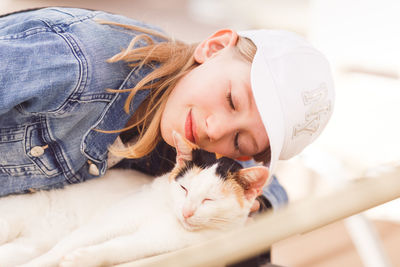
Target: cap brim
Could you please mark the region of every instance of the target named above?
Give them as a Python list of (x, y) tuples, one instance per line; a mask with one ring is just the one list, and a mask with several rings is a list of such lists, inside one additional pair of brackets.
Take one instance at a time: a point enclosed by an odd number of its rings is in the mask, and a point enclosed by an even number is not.
[(253, 60), (251, 71), (251, 84), (254, 97), (257, 107), (268, 135), (271, 153), (271, 161), (265, 165), (269, 168), (270, 177), (273, 173), (283, 147), (285, 131), (284, 126), (283, 111), (280, 99), (277, 91), (278, 89), (274, 79), (272, 75), (268, 61), (263, 53), (263, 49), (258, 49)]

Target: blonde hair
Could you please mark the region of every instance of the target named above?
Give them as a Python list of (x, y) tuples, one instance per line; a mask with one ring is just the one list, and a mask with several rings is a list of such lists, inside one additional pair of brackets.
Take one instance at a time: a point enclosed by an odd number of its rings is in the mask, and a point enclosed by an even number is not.
[[(150, 90), (150, 94), (134, 113), (131, 118), (128, 124), (125, 128), (113, 131), (98, 131), (110, 133), (121, 132), (137, 127), (139, 135), (134, 143), (130, 143), (124, 148), (117, 148), (112, 146), (108, 149), (117, 156), (128, 158), (140, 158), (149, 154), (161, 139), (161, 132), (160, 127), (161, 117), (168, 97), (180, 78), (199, 65), (195, 60), (193, 54), (198, 44), (187, 44), (181, 41), (174, 40), (156, 31), (149, 29), (136, 26), (120, 24), (106, 21), (98, 21), (99, 23), (113, 25), (140, 32), (142, 33), (133, 38), (128, 47), (108, 60), (110, 62), (125, 61), (132, 67), (140, 68), (146, 65), (154, 66), (154, 70), (140, 80), (133, 88), (120, 90), (106, 89), (111, 92), (130, 92), (126, 100), (124, 107), (125, 112), (129, 113), (129, 109), (133, 98), (138, 90)], [(239, 37), (236, 47), (245, 60), (252, 62), (256, 51), (255, 45), (247, 38)], [(164, 39), (166, 41), (155, 43), (153, 40), (149, 35)], [(145, 41), (147, 45), (135, 48), (133, 47), (140, 41)]]

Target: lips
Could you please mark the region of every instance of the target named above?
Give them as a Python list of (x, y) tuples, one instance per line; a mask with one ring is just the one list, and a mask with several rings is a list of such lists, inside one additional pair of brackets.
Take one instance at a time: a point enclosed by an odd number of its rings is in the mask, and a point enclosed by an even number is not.
[(194, 126), (195, 126), (193, 121), (192, 114), (192, 110), (190, 110), (186, 118), (185, 125), (185, 136), (190, 142), (195, 143)]

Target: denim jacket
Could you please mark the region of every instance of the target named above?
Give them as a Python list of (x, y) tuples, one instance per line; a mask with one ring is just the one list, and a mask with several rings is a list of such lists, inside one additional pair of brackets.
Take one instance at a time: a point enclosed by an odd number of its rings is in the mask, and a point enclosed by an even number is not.
[[(152, 70), (148, 66), (134, 71), (124, 63), (109, 63), (105, 61), (129, 45), (136, 32), (98, 23), (94, 19), (99, 19), (134, 25), (145, 26), (141, 23), (124, 17), (103, 12), (68, 8), (47, 8), (14, 14), (0, 18), (0, 128), (0, 195), (60, 187), (66, 184), (80, 182), (101, 175), (106, 171), (107, 147), (114, 142), (118, 134), (101, 133), (94, 129), (114, 130), (123, 128), (130, 117), (122, 110), (128, 93), (107, 93), (106, 88), (119, 89), (131, 88), (148, 72)], [(146, 96), (147, 91), (137, 93), (131, 108), (132, 113)]]
[[(103, 175), (107, 168), (107, 148), (117, 139), (118, 134), (101, 133), (95, 129), (114, 130), (123, 128), (131, 116), (122, 110), (128, 93), (108, 93), (105, 88), (120, 89), (131, 88), (145, 75), (152, 70), (148, 65), (140, 69), (133, 69), (125, 63), (109, 63), (105, 61), (128, 46), (137, 32), (95, 22), (98, 19), (146, 27), (151, 27), (140, 22), (121, 16), (98, 11), (69, 8), (46, 8), (33, 11), (17, 13), (0, 18), (0, 196), (16, 193), (23, 193), (43, 189), (59, 188), (67, 184), (80, 182)], [(134, 168), (156, 175), (166, 169), (162, 162), (166, 162), (169, 168), (173, 162), (160, 160), (171, 154), (163, 145), (148, 157), (136, 160), (124, 160), (118, 166)], [(132, 114), (149, 93), (145, 91), (139, 91), (133, 100), (130, 112)], [(142, 41), (137, 45), (146, 45)], [(161, 41), (154, 37), (154, 41)]]

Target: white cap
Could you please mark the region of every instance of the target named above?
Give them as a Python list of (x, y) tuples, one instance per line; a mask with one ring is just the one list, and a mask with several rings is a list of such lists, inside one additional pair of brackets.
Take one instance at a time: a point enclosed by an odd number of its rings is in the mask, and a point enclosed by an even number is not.
[(301, 152), (304, 148), (318, 137), (326, 125), (332, 113), (334, 102), (334, 93), (333, 80), (329, 64), (324, 56), (301, 37), (293, 33), (279, 30), (254, 30), (239, 32), (240, 36), (247, 37), (258, 47), (251, 68), (251, 84), (256, 104), (269, 138), (271, 153), (271, 160), (268, 166), (272, 175), (277, 161), (291, 158)]

